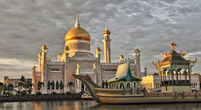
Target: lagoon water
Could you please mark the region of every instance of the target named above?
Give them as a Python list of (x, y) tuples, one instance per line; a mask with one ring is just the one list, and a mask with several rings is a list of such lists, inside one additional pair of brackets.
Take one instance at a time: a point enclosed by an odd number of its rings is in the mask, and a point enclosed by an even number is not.
[(0, 110), (201, 110), (201, 103), (191, 103), (173, 104), (144, 104), (126, 105), (100, 105), (94, 101), (88, 100), (78, 100), (76, 101), (46, 101), (28, 102), (12, 102), (0, 103)]

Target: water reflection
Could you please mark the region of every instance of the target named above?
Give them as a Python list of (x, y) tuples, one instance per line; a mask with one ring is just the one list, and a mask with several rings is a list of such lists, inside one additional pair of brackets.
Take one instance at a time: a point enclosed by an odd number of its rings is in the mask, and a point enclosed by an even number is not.
[(76, 100), (78, 101), (47, 101), (29, 102), (16, 102), (4, 103), (0, 103), (0, 110), (201, 110), (201, 103), (196, 103), (170, 104), (144, 104), (126, 105), (100, 105), (94, 101), (80, 100)]

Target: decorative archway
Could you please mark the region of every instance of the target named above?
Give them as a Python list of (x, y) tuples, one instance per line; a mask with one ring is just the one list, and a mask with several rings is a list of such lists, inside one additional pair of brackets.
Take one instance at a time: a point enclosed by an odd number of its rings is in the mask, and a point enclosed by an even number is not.
[(126, 88), (124, 86), (124, 83), (122, 81), (120, 84), (120, 89)]
[(128, 90), (129, 88), (130, 90), (131, 86), (130, 82), (127, 82), (126, 87)]

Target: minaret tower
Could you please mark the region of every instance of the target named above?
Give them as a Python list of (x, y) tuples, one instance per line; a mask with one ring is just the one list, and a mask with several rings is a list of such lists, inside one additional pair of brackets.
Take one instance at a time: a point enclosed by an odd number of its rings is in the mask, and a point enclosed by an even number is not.
[(139, 77), (140, 77), (141, 72), (140, 61), (140, 50), (138, 49), (135, 50), (136, 64), (136, 76)]
[(106, 28), (103, 33), (104, 37), (104, 39), (102, 40), (104, 44), (104, 62), (107, 63), (111, 63), (111, 47), (110, 43), (111, 41), (110, 36), (111, 32)]

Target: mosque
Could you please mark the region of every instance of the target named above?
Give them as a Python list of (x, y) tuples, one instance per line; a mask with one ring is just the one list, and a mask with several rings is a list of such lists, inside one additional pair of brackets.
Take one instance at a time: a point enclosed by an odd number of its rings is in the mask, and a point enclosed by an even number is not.
[(65, 36), (65, 44), (63, 53), (58, 53), (57, 57), (57, 61), (51, 61), (51, 57), (48, 57), (47, 52), (47, 46), (45, 45), (42, 46), (41, 51), (38, 55), (38, 67), (33, 66), (32, 71), (32, 82), (35, 86), (33, 88), (32, 93), (41, 92), (44, 94), (48, 94), (54, 92), (60, 93), (64, 93), (68, 91), (75, 92), (79, 92), (86, 86), (82, 82), (77, 80), (72, 77), (72, 74), (87, 75), (92, 80), (99, 85), (101, 85), (103, 80), (105, 81), (111, 79), (115, 77), (118, 65), (126, 62), (130, 63), (131, 72), (134, 77), (140, 77), (141, 70), (140, 65), (140, 50), (138, 49), (135, 50), (135, 58), (125, 60), (123, 55), (121, 55), (116, 63), (111, 62), (111, 40), (110, 36), (111, 32), (106, 28), (103, 33), (104, 54), (104, 62), (101, 62), (101, 50), (98, 46), (96, 49), (96, 55), (93, 55), (90, 50), (90, 36), (88, 32), (84, 29), (80, 27), (79, 19), (77, 17), (74, 28), (70, 29)]

